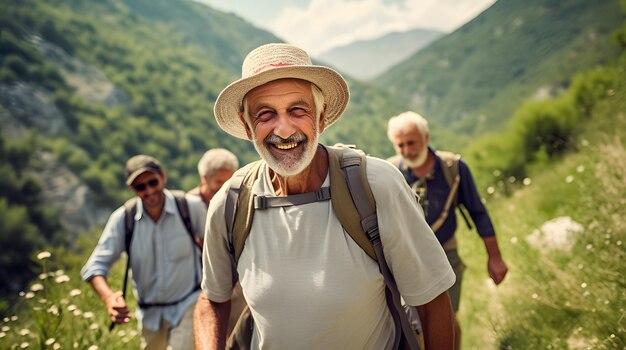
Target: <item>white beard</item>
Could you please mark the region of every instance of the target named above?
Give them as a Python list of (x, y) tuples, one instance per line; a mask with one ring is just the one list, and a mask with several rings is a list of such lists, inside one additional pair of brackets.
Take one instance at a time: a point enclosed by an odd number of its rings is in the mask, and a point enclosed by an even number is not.
[(256, 135), (252, 132), (254, 142), (253, 143), (255, 148), (263, 160), (265, 160), (269, 167), (279, 175), (285, 177), (289, 177), (297, 175), (307, 168), (311, 163), (316, 153), (319, 136), (319, 132), (317, 128), (315, 131), (315, 136), (313, 140), (307, 140), (306, 144), (303, 145), (303, 150), (301, 154), (292, 154), (286, 155), (280, 160), (275, 158), (269, 150), (263, 140), (260, 144), (257, 141)]
[(402, 157), (406, 165), (411, 168), (416, 168), (420, 167), (425, 164), (426, 161), (428, 157), (428, 145), (425, 145), (419, 154), (419, 156), (414, 160), (410, 160), (406, 158)]

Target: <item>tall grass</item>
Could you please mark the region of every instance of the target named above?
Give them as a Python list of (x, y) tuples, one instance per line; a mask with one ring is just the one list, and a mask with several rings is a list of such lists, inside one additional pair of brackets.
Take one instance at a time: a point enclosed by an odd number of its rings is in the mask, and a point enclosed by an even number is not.
[[(19, 293), (20, 297), (17, 303), (12, 306), (8, 315), (2, 319), (0, 329), (0, 349), (116, 349), (139, 348), (139, 336), (136, 322), (133, 317), (130, 324), (116, 327), (112, 332), (108, 331), (109, 321), (103, 304), (87, 283), (81, 280), (79, 272), (88, 255), (96, 243), (99, 233), (91, 232), (83, 235), (78, 243), (83, 253), (77, 253), (63, 248), (51, 249), (52, 253), (48, 251), (40, 252), (34, 259), (40, 266), (41, 272), (37, 279), (32, 282), (28, 289)], [(120, 261), (111, 272), (109, 280), (113, 288), (120, 288), (122, 279), (124, 261)], [(129, 291), (129, 305), (134, 305), (134, 299)]]
[[(501, 286), (495, 287), (487, 280), (485, 252), (480, 241), (473, 232), (459, 232), (461, 255), (468, 266), (465, 279), (459, 316), (463, 330), (464, 349), (626, 349), (626, 236), (626, 224), (623, 218), (626, 201), (623, 196), (626, 191), (626, 151), (624, 144), (626, 133), (626, 95), (623, 88), (626, 81), (622, 68), (618, 86), (613, 89), (594, 107), (589, 120), (580, 125), (583, 131), (571, 140), (576, 152), (553, 158), (539, 167), (532, 167), (525, 186), (515, 180), (510, 184), (518, 189), (510, 196), (498, 196), (495, 192), (488, 204), (497, 229), (501, 249), (511, 271)], [(568, 231), (566, 244), (560, 246), (546, 238), (538, 244), (529, 239), (546, 221), (565, 216), (582, 225), (583, 231)]]

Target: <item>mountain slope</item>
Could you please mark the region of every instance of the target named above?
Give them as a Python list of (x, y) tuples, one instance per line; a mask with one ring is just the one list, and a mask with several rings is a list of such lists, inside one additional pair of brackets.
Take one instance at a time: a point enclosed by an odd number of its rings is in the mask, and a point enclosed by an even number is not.
[(319, 59), (329, 63), (341, 70), (358, 79), (367, 80), (376, 76), (410, 56), (420, 49), (426, 46), (443, 35), (440, 31), (424, 29), (415, 29), (404, 32), (394, 32), (374, 39), (358, 41), (350, 44), (334, 48), (318, 55)]
[(611, 41), (609, 33), (620, 26), (623, 20), (617, 0), (592, 1), (580, 0), (559, 1), (553, 0), (534, 0), (528, 1), (500, 0), (476, 18), (453, 33), (439, 40), (388, 71), (374, 81), (382, 87), (388, 87), (391, 92), (402, 96), (417, 110), (423, 112), (433, 120), (458, 134), (476, 134), (484, 131), (501, 129), (510, 114), (525, 98), (540, 98), (556, 94), (567, 86), (569, 77), (577, 71), (603, 63), (617, 55), (618, 50)]

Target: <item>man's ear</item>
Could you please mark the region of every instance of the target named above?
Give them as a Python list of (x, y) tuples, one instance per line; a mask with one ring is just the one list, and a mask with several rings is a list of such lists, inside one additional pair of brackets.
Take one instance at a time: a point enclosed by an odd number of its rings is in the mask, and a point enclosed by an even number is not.
[(244, 113), (243, 112), (239, 112), (239, 116), (240, 120), (244, 126), (248, 140), (252, 141), (252, 134), (249, 126), (244, 117)]
[(321, 134), (324, 130), (326, 126), (325, 123), (325, 116), (326, 104), (324, 104), (324, 108), (319, 117), (319, 133)]
[(164, 188), (167, 183), (167, 174), (165, 170), (163, 169), (162, 168), (161, 173), (162, 181), (164, 186)]

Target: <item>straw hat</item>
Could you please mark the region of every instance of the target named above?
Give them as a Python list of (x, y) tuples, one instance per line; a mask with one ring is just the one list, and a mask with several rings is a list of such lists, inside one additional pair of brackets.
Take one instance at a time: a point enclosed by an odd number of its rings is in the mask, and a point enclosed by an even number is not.
[(316, 85), (323, 93), (326, 106), (324, 117), (326, 128), (340, 118), (349, 100), (349, 91), (345, 80), (339, 73), (328, 67), (313, 65), (310, 57), (305, 51), (292, 45), (279, 43), (263, 45), (253, 50), (246, 57), (242, 66), (242, 78), (232, 83), (221, 92), (216, 101), (214, 108), (214, 112), (217, 122), (223, 130), (236, 137), (248, 140), (245, 130), (245, 127), (238, 114), (242, 109), (243, 98), (252, 89), (275, 80), (285, 78), (295, 78), (308, 81)]

